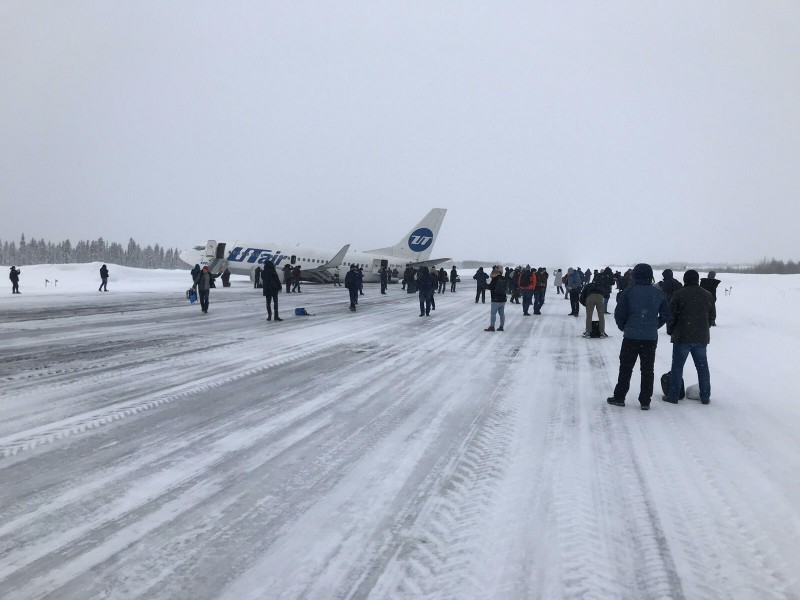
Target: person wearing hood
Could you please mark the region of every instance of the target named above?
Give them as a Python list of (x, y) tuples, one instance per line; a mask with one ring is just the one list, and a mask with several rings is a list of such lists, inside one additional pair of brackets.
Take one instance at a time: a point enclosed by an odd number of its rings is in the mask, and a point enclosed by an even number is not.
[(275, 265), (272, 261), (265, 261), (263, 269), (260, 274), (261, 280), (262, 293), (266, 300), (267, 315), (267, 321), (273, 321), (273, 313), (271, 303), (274, 307), (274, 321), (278, 322), (282, 321), (278, 314), (278, 295), (282, 290), (282, 284), (276, 270)]
[(10, 272), (9, 276), (12, 283), (12, 294), (20, 294), (19, 287), (19, 275), (21, 274), (21, 270), (17, 269), (14, 265), (10, 268)]
[[(710, 271), (707, 277), (700, 280), (700, 287), (708, 291), (712, 296), (715, 303), (717, 299), (716, 291), (721, 281), (716, 279), (716, 272)], [(710, 326), (716, 326), (715, 318), (716, 313), (710, 322)]]
[(417, 276), (417, 280), (416, 285), (418, 290), (420, 309), (420, 317), (429, 316), (432, 306), (434, 289), (437, 283), (433, 276), (431, 275), (427, 266), (422, 266)]
[(209, 291), (212, 286), (213, 281), (213, 277), (209, 271), (208, 266), (204, 266), (194, 281), (193, 288), (197, 290), (203, 315), (208, 313), (209, 305)]
[(98, 291), (103, 291), (107, 292), (107, 282), (109, 275), (108, 269), (106, 264), (103, 264), (100, 269), (101, 284)]
[(711, 385), (707, 354), (707, 346), (710, 342), (710, 324), (715, 316), (715, 305), (711, 293), (699, 286), (699, 274), (694, 270), (688, 270), (684, 275), (684, 286), (673, 294), (670, 304), (670, 318), (667, 324), (667, 332), (671, 337), (672, 345), (672, 362), (670, 374), (669, 393), (661, 399), (677, 405), (683, 376), (683, 369), (687, 358), (691, 353), (698, 375), (701, 404), (708, 404), (710, 400)]
[(489, 276), (484, 271), (483, 267), (479, 267), (476, 273), (474, 274), (473, 279), (475, 279), (477, 283), (477, 288), (475, 302), (477, 304), (480, 298), (482, 303), (485, 303), (485, 293)]
[(195, 264), (191, 271), (192, 282), (196, 281), (197, 277), (200, 273), (202, 269), (201, 268), (199, 264)]
[(670, 302), (674, 293), (684, 286), (679, 281), (674, 278), (673, 271), (670, 269), (665, 269), (662, 273), (663, 280), (658, 283), (658, 287), (662, 290), (667, 298), (668, 303)]
[(610, 405), (625, 407), (625, 398), (630, 386), (630, 381), (635, 363), (639, 359), (641, 374), (641, 382), (639, 400), (642, 410), (649, 410), (654, 385), (654, 366), (658, 337), (658, 329), (670, 320), (669, 307), (663, 292), (653, 285), (653, 273), (651, 265), (640, 263), (635, 266), (632, 272), (632, 285), (619, 294), (614, 316), (617, 326), (624, 334), (619, 357), (620, 361), (618, 380), (612, 396), (606, 400)]

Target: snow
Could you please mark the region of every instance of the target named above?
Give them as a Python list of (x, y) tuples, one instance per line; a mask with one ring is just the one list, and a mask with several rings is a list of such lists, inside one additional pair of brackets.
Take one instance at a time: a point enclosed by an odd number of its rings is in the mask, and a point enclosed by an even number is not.
[[(549, 288), (542, 317), (522, 317), (521, 307), (507, 305), (506, 332), (487, 333), (489, 304), (475, 304), (471, 273), (464, 271), (458, 293), (438, 295), (431, 318), (419, 318), (417, 298), (392, 285), (385, 297), (369, 284), (355, 314), (349, 313), (345, 288), (305, 285), (302, 294), (280, 294), (281, 323), (266, 323), (263, 296), (244, 278), (232, 277), (233, 287), (212, 289), (209, 315), (185, 301), (188, 271), (147, 271), (110, 265), (109, 293), (98, 292), (100, 264), (22, 266), (21, 295), (0, 294), (0, 598), (321, 598), (502, 598), (800, 598), (797, 568), (800, 546), (800, 459), (797, 434), (800, 408), (792, 391), (800, 355), (800, 276), (719, 275), (718, 323), (709, 350), (712, 380), (712, 404), (686, 400), (674, 407), (655, 398), (649, 413), (637, 409), (638, 373), (624, 409), (606, 404), (616, 379), (621, 332), (606, 340), (582, 340), (583, 319), (568, 318), (569, 305)], [(671, 344), (662, 329), (656, 365), (657, 376), (669, 369)], [(690, 360), (684, 372), (687, 385), (698, 381)], [(316, 316), (294, 317), (298, 305)]]

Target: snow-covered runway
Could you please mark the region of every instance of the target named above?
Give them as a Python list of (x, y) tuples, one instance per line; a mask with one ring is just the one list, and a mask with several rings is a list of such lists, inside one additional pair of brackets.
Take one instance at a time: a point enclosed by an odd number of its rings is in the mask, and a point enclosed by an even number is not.
[[(800, 277), (727, 276), (736, 294), (721, 298), (709, 353), (713, 391), (710, 406), (687, 400), (674, 407), (654, 398), (651, 412), (640, 411), (633, 390), (624, 409), (605, 403), (616, 379), (621, 332), (609, 325), (610, 340), (582, 340), (583, 319), (568, 318), (569, 304), (549, 291), (541, 317), (522, 317), (521, 307), (507, 305), (506, 332), (485, 333), (489, 304), (475, 304), (472, 284), (436, 297), (437, 310), (420, 319), (416, 299), (392, 285), (386, 297), (369, 285), (356, 314), (349, 313), (345, 289), (305, 285), (303, 295), (280, 295), (283, 323), (266, 323), (263, 298), (244, 281), (212, 292), (209, 316), (180, 298), (189, 276), (183, 272), (147, 284), (109, 285), (109, 295), (69, 290), (25, 293), (0, 300), (0, 598), (281, 598), (632, 598), (800, 598), (797, 568), (800, 557), (800, 413), (791, 379), (800, 363), (800, 320), (795, 314)], [(661, 331), (656, 374), (669, 370), (670, 343)], [(316, 316), (294, 317), (294, 306), (304, 306)], [(697, 381), (690, 360), (684, 373), (688, 384)]]

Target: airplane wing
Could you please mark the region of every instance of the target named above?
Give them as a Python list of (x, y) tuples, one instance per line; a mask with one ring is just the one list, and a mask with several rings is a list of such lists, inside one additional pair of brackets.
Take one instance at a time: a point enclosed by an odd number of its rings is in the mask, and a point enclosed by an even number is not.
[(450, 258), (442, 258), (438, 259), (434, 259), (424, 261), (412, 262), (407, 263), (410, 264), (416, 268), (420, 268), (424, 266), (430, 267), (435, 266), (442, 263), (449, 262), (453, 259)]
[(346, 244), (334, 257), (327, 262), (314, 268), (302, 270), (302, 278), (307, 280), (316, 281), (323, 283), (329, 283), (333, 280), (333, 276), (329, 270), (340, 267), (348, 250), (350, 245)]

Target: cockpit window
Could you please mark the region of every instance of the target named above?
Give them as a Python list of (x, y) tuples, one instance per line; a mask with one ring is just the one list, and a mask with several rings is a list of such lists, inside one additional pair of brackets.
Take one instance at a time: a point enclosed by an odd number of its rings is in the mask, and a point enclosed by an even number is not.
[(199, 251), (201, 251), (205, 250), (205, 246), (196, 246), (192, 249)]

